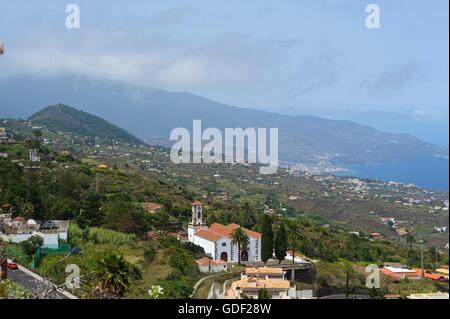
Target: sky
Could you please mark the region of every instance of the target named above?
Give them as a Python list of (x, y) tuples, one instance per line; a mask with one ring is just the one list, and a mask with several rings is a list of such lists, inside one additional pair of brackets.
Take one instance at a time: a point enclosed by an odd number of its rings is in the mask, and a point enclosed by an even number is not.
[[(411, 130), (437, 143), (447, 144), (449, 99), (449, 41), (449, 2), (445, 0), (370, 0), (283, 0), (213, 1), (209, 0), (59, 1), (12, 1), (0, 0), (0, 43), (5, 43), (6, 54), (0, 58), (0, 78), (23, 76), (32, 77), (56, 77), (62, 75), (78, 75), (173, 91), (189, 92), (232, 105), (288, 114), (312, 114), (332, 118), (353, 119), (393, 131)], [(80, 6), (80, 29), (65, 28), (66, 6), (69, 2)], [(376, 3), (380, 9), (380, 29), (366, 28), (366, 5)]]

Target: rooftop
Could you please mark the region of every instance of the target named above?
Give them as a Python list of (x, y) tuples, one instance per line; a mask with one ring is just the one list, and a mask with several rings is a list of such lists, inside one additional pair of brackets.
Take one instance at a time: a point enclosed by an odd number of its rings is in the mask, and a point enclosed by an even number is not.
[(249, 277), (251, 278), (243, 278), (239, 280), (232, 283), (231, 288), (233, 290), (240, 289), (244, 290), (249, 289), (263, 289), (261, 288), (270, 289), (290, 289), (290, 283), (288, 280), (276, 279), (261, 279), (255, 278)]
[(278, 268), (260, 267), (247, 267), (245, 271), (247, 275), (262, 274), (266, 275), (270, 274), (275, 275), (283, 275), (283, 270), (282, 268)]
[[(218, 223), (214, 223), (207, 229), (201, 229), (196, 232), (196, 236), (206, 239), (210, 241), (216, 241), (222, 238), (231, 238), (232, 234), (236, 228), (241, 227), (236, 224), (230, 224), (226, 226)], [(257, 239), (261, 238), (261, 234), (244, 228), (243, 229), (249, 237)]]
[(161, 205), (154, 203), (141, 203), (142, 208), (143, 208), (149, 211), (150, 212), (154, 212), (159, 210), (163, 207)]
[(199, 265), (203, 266), (208, 265), (225, 265), (226, 263), (225, 261), (219, 260), (213, 260), (207, 257), (202, 257), (204, 258), (197, 259), (195, 262)]
[(447, 293), (420, 293), (418, 294), (412, 294), (408, 296), (408, 299), (449, 299), (449, 294)]
[(399, 268), (391, 267), (387, 266), (389, 267), (383, 267), (390, 272), (395, 273), (406, 273), (417, 274), (415, 270), (410, 269), (406, 268)]

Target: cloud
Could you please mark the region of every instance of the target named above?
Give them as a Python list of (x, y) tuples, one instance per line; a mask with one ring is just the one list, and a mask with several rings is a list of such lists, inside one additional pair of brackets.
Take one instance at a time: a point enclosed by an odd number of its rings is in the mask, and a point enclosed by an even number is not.
[(423, 79), (424, 77), (418, 65), (414, 61), (406, 64), (394, 66), (375, 77), (372, 76), (368, 77), (361, 83), (361, 87), (365, 87), (370, 90), (378, 91), (382, 90), (395, 91), (402, 90), (410, 84), (416, 81)]
[(292, 84), (288, 89), (291, 102), (300, 96), (310, 92), (315, 91), (332, 86), (338, 83), (342, 68), (339, 66), (338, 55), (333, 55), (320, 56), (314, 59), (308, 59), (297, 68), (296, 71), (290, 74), (290, 80), (285, 82)]
[(81, 33), (75, 37), (66, 37), (62, 34), (57, 34), (50, 38), (43, 34), (15, 43), (2, 61), (5, 65), (1, 77), (20, 75), (24, 74), (33, 76), (48, 77), (70, 74), (120, 81), (131, 84), (174, 90), (205, 90), (223, 90), (228, 92), (265, 90), (264, 85), (270, 85), (268, 70), (277, 63), (276, 54), (264, 41), (234, 33), (221, 34), (209, 41), (190, 41), (186, 39), (180, 40), (163, 34), (151, 36), (144, 36), (133, 34), (123, 30), (107, 33), (100, 31), (85, 33)]
[(169, 64), (160, 71), (158, 75), (158, 79), (161, 84), (171, 86), (184, 86), (186, 87), (201, 84), (205, 81), (207, 81), (208, 75), (207, 69), (206, 62), (200, 58), (194, 57), (186, 57), (177, 60)]

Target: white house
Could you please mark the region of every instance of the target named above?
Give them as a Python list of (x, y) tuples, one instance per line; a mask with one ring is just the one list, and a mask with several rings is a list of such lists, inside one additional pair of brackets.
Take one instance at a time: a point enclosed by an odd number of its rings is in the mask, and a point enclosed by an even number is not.
[(196, 261), (196, 265), (197, 263), (200, 272), (203, 273), (209, 273), (224, 272), (228, 270), (226, 262), (221, 260), (213, 260), (207, 257), (202, 257), (204, 258), (198, 259)]
[(309, 263), (306, 259), (305, 261), (305, 257), (297, 252), (294, 253), (292, 250), (288, 250), (286, 253), (285, 260), (292, 261), (293, 259), (293, 254), (295, 254), (294, 258), (294, 262), (296, 263), (303, 264), (309, 264)]
[[(214, 260), (220, 260), (232, 263), (238, 262), (238, 249), (237, 245), (232, 244), (232, 235), (236, 228), (242, 227), (236, 224), (231, 224), (226, 226), (221, 224), (215, 223), (209, 227), (203, 220), (203, 206), (201, 202), (196, 201), (192, 203), (192, 216), (191, 221), (188, 227), (188, 235), (189, 241), (202, 247), (209, 256)], [(249, 244), (245, 247), (241, 247), (240, 253), (241, 257), (241, 261), (257, 262), (261, 261), (261, 234), (247, 229), (243, 228), (249, 238)]]
[[(26, 220), (22, 217), (17, 217), (13, 219), (9, 216), (4, 215), (0, 223), (1, 227), (0, 230), (0, 238), (5, 241), (15, 243), (19, 243), (28, 239), (35, 235), (40, 236), (43, 240), (43, 248), (51, 248), (55, 249), (59, 247), (59, 240), (68, 240), (68, 235), (69, 221), (59, 220), (45, 221), (39, 223), (32, 219)], [(2, 232), (1, 228), (3, 228), (5, 232)]]
[[(258, 299), (260, 289), (266, 289), (268, 293), (272, 299), (291, 299), (290, 295), (291, 287), (289, 280), (279, 279), (264, 279), (249, 277), (246, 275), (242, 275), (240, 280), (234, 281), (231, 286), (227, 293), (227, 298), (232, 299), (243, 299), (245, 295), (248, 298), (254, 299)], [(295, 286), (294, 289), (295, 292)]]

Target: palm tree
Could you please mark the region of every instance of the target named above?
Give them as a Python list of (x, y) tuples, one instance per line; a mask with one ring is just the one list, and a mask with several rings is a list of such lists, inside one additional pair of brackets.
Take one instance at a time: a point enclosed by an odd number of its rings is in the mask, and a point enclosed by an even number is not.
[(350, 281), (354, 272), (353, 268), (350, 262), (346, 261), (344, 261), (340, 263), (341, 268), (342, 268), (345, 274), (345, 297), (347, 300), (350, 296)]
[(288, 244), (292, 251), (292, 263), (296, 262), (295, 261), (295, 255), (296, 249), (298, 245), (302, 238), (302, 235), (296, 223), (291, 222), (287, 224), (289, 232), (288, 237)]
[(250, 238), (242, 227), (238, 226), (233, 232), (231, 237), (232, 241), (231, 241), (233, 245), (237, 245), (238, 249), (238, 263), (240, 266), (241, 262), (241, 248), (245, 250), (247, 249), (249, 244)]
[(94, 290), (94, 294), (99, 298), (113, 298), (122, 297), (130, 284), (130, 279), (137, 279), (141, 277), (140, 271), (135, 267), (126, 262), (122, 255), (112, 253), (99, 259), (96, 266), (95, 272), (99, 282)]

